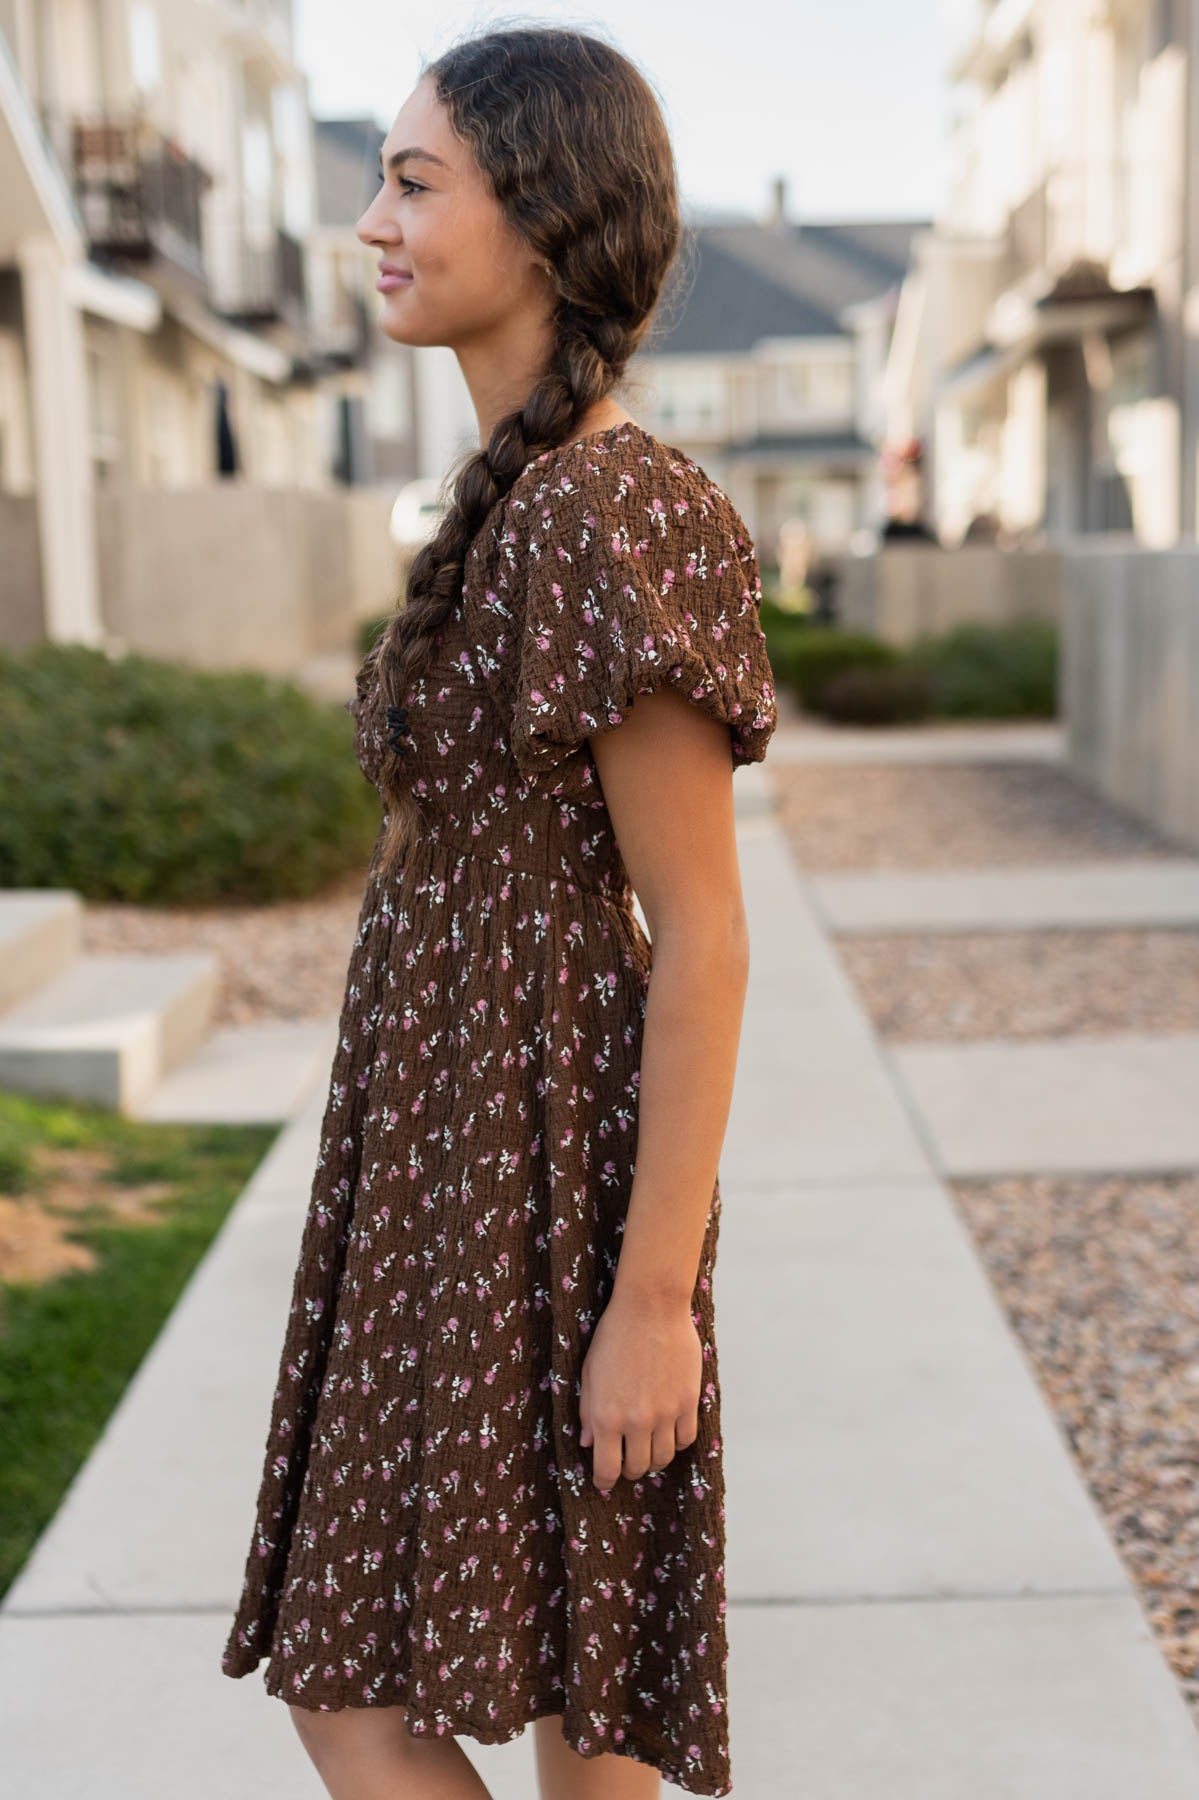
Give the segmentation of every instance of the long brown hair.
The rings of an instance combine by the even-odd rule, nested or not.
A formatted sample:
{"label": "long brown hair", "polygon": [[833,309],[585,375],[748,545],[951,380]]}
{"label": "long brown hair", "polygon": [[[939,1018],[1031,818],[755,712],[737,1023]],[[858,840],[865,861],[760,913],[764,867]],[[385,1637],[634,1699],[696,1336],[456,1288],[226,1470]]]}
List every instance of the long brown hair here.
{"label": "long brown hair", "polygon": [[[568,442],[582,418],[619,384],[632,353],[644,342],[684,235],[673,149],[654,90],[636,66],[604,40],[577,30],[546,25],[488,30],[455,43],[427,68],[454,129],[469,145],[507,219],[551,269],[557,292],[552,346],[544,368],[520,407],[499,419],[485,447],[465,454],[447,474],[448,502],[436,533],[414,556],[403,604],[390,620],[377,649],[377,669],[387,702],[398,706],[430,660],[438,635],[459,601],[467,552],[490,512],[534,456]],[[385,758],[379,782],[385,809],[382,866],[389,869],[416,829],[420,814],[397,766]]]}

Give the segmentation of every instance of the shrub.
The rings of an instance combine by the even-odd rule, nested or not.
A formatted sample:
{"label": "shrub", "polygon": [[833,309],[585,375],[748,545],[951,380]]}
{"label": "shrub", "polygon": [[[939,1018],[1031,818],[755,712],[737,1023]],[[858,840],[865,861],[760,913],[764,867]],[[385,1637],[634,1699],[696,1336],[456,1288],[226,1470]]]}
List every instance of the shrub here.
{"label": "shrub", "polygon": [[357,629],[357,647],[360,659],[366,656],[387,626],[392,616],[391,612],[366,618],[359,622]]}
{"label": "shrub", "polygon": [[343,707],[317,701],[293,684],[252,672],[207,672],[134,654],[114,659],[88,646],[44,644],[21,654],[0,654],[0,886],[70,887],[89,898],[156,903],[201,903],[223,900],[257,901],[314,893],[368,852],[379,824],[378,796],[363,777],[353,753],[352,719]]}
{"label": "shrub", "polygon": [[1001,624],[964,623],[939,636],[920,638],[907,648],[904,664],[922,670],[929,679],[933,712],[943,716],[992,718],[1053,717],[1057,710],[1058,631],[1053,624],[1028,617]]}
{"label": "shrub", "polygon": [[831,720],[845,724],[879,725],[914,721],[926,716],[930,708],[930,684],[924,670],[898,664],[890,666],[846,668],[829,678],[820,691],[820,712]]}
{"label": "shrub", "polygon": [[802,704],[814,711],[821,711],[823,689],[831,678],[846,669],[890,667],[899,660],[899,653],[890,645],[866,634],[833,627],[809,625],[785,640],[782,647],[783,665],[778,672],[795,690]]}
{"label": "shrub", "polygon": [[759,611],[760,622],[765,633],[767,653],[775,674],[776,684],[780,685],[788,679],[787,673],[791,653],[790,648],[796,636],[809,628],[804,616],[785,609],[766,596],[761,603]]}

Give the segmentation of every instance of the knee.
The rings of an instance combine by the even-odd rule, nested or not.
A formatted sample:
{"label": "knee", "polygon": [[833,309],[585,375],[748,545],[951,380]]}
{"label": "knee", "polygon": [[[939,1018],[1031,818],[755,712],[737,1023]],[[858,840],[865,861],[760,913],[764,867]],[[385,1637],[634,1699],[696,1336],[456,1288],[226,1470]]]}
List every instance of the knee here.
{"label": "knee", "polygon": [[319,1766],[353,1757],[389,1752],[393,1754],[407,1745],[406,1710],[402,1705],[350,1707],[324,1711],[287,1703],[296,1731],[313,1761]]}

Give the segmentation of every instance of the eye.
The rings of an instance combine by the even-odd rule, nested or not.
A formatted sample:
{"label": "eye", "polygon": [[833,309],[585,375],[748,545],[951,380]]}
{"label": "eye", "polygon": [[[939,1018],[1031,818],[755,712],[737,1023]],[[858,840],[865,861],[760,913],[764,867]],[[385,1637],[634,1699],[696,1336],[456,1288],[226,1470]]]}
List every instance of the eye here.
{"label": "eye", "polygon": [[424,191],[423,187],[407,178],[399,177],[398,180],[401,189],[416,192]]}

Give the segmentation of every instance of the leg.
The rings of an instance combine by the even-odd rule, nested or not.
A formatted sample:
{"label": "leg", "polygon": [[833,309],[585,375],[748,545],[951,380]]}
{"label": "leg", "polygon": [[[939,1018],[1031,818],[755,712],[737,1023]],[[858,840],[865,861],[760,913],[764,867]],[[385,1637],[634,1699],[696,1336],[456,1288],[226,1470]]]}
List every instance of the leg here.
{"label": "leg", "polygon": [[533,1721],[537,1771],[541,1800],[658,1800],[661,1778],[657,1770],[619,1753],[605,1753],[593,1758],[583,1758],[566,1742],[561,1729],[562,1716],[556,1713]]}
{"label": "leg", "polygon": [[415,1737],[407,1731],[404,1706],[351,1707],[325,1712],[289,1705],[294,1725],[332,1800],[491,1800],[488,1790],[454,1736]]}

